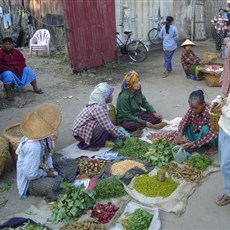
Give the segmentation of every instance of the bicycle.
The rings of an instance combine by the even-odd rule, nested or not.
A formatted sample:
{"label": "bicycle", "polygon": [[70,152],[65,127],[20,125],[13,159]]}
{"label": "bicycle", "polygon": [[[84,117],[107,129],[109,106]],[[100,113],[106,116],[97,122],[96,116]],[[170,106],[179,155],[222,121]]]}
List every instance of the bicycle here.
{"label": "bicycle", "polygon": [[132,32],[126,31],[125,30],[124,34],[127,38],[124,43],[122,40],[118,35],[121,33],[117,32],[116,33],[116,37],[117,47],[121,53],[121,54],[128,55],[131,60],[135,62],[141,62],[145,60],[147,56],[148,49],[146,45],[140,40],[131,40]]}
{"label": "bicycle", "polygon": [[148,38],[151,43],[151,44],[156,45],[160,44],[163,41],[159,38],[159,34],[162,28],[166,23],[165,21],[163,22],[161,22],[161,19],[163,19],[163,17],[158,17],[155,21],[157,24],[157,28],[155,28],[155,27],[151,29],[148,33]]}

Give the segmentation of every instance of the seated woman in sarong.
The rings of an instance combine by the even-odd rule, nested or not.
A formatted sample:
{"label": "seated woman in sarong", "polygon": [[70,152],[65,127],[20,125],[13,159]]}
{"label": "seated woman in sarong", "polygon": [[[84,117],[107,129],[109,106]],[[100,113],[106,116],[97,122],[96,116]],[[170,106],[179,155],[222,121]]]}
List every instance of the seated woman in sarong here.
{"label": "seated woman in sarong", "polygon": [[13,87],[22,88],[29,84],[31,84],[33,88],[33,91],[38,94],[43,94],[42,90],[38,88],[36,78],[36,76],[32,69],[26,66],[26,62],[24,57],[22,53],[17,49],[13,48],[13,41],[11,37],[7,37],[3,39],[3,46],[0,50],[0,79],[3,83],[6,91],[6,95],[5,99],[10,101],[14,101],[15,100],[11,91]]}
{"label": "seated woman in sarong", "polygon": [[[24,136],[21,140],[16,152],[18,156],[17,163],[17,186],[20,198],[24,198],[28,194],[38,196],[44,196],[48,199],[52,200],[56,200],[63,190],[60,186],[61,182],[68,178],[69,182],[73,181],[76,176],[76,162],[72,159],[68,159],[58,162],[53,162],[50,154],[53,147],[53,143],[51,138],[58,128],[62,117],[60,109],[56,105],[50,104],[42,104],[32,108],[25,114],[21,122],[21,130]],[[66,161],[68,161],[70,167],[68,172]],[[71,165],[71,160],[73,161]]]}
{"label": "seated woman in sarong", "polygon": [[204,153],[207,155],[212,155],[216,152],[217,142],[218,133],[214,132],[210,129],[210,119],[209,110],[211,105],[205,102],[204,94],[202,90],[198,90],[192,92],[189,97],[188,102],[190,107],[184,117],[181,121],[179,125],[178,130],[181,135],[184,135],[191,141],[183,145],[184,148],[189,151],[192,151],[199,148],[203,146],[207,146],[208,150]]}
{"label": "seated woman in sarong", "polygon": [[107,104],[112,101],[112,94],[115,88],[104,82],[97,85],[93,91],[90,96],[89,101],[85,108],[82,109],[75,119],[72,129],[72,134],[75,138],[75,139],[79,141],[78,148],[92,151],[96,151],[105,146],[105,142],[113,138],[119,138],[124,141],[126,138],[124,134],[116,127],[115,127],[110,118],[108,113]]}
{"label": "seated woman in sarong", "polygon": [[151,106],[142,93],[140,80],[139,80],[137,72],[131,71],[126,74],[122,83],[121,90],[117,100],[117,114],[118,124],[122,126],[126,130],[129,132],[133,132],[145,128],[145,127],[158,129],[162,128],[167,124],[164,122],[162,122],[162,115],[156,112],[156,110]]}
{"label": "seated woman in sarong", "polygon": [[[191,49],[192,46],[195,46],[195,44],[189,40],[188,39],[180,46],[184,48],[183,53],[182,51],[181,62],[182,66],[185,72],[187,77],[193,79],[193,80],[196,79],[196,78],[195,73],[196,67],[202,63],[201,59],[195,55],[193,51]],[[197,80],[201,80],[199,79],[197,79]]]}

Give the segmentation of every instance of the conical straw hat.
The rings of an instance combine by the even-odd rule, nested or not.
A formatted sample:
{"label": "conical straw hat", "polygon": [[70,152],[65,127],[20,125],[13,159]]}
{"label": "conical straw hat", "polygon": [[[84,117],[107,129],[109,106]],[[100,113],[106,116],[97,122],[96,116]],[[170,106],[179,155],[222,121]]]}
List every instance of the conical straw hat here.
{"label": "conical straw hat", "polygon": [[62,117],[61,111],[56,105],[52,104],[45,103],[38,106],[31,108],[23,117],[20,125],[21,131],[26,137],[33,139],[39,139],[37,140],[43,139],[54,133],[56,131],[60,124]]}
{"label": "conical straw hat", "polygon": [[184,41],[181,45],[181,47],[188,45],[193,46],[195,46],[195,44],[188,39]]}

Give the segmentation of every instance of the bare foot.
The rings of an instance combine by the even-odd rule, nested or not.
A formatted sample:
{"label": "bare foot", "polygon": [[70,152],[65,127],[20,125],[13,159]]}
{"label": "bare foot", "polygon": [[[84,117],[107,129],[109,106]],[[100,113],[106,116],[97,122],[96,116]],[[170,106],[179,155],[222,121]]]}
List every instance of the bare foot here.
{"label": "bare foot", "polygon": [[213,147],[211,147],[202,154],[203,156],[207,156],[210,157],[216,154],[217,153],[217,149],[216,148],[212,146]]}
{"label": "bare foot", "polygon": [[161,129],[166,126],[167,126],[167,123],[165,122],[161,122],[157,124],[153,124],[152,127],[154,129]]}

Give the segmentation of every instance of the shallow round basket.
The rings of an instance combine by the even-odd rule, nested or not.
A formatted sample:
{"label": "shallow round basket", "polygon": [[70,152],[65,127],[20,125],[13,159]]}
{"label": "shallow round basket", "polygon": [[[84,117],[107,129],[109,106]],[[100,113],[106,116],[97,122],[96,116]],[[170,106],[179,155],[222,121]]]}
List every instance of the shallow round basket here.
{"label": "shallow round basket", "polygon": [[214,113],[210,111],[209,110],[210,120],[210,129],[215,132],[218,132],[219,131],[219,127],[218,122],[220,117],[220,113]]}
{"label": "shallow round basket", "polygon": [[0,137],[0,177],[4,171],[5,166],[9,152],[9,143],[7,139],[1,136]]}
{"label": "shallow round basket", "polygon": [[9,142],[9,149],[13,162],[16,164],[17,159],[16,150],[18,146],[23,135],[21,132],[20,127],[20,123],[16,123],[4,129],[3,134],[8,140]]}
{"label": "shallow round basket", "polygon": [[221,72],[217,73],[213,72],[214,73],[206,73],[203,75],[205,79],[206,80],[209,87],[220,87],[220,80]]}

